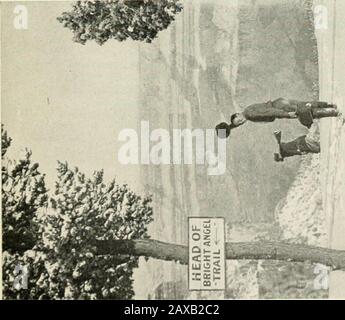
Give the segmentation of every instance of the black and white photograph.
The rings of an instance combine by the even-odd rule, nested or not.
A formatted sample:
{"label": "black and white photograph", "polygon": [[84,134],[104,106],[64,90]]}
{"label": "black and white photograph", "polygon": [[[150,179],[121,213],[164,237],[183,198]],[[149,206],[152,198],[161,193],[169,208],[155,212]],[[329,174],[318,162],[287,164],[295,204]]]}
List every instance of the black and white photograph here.
{"label": "black and white photograph", "polygon": [[[1,1],[1,209],[1,299],[6,300],[302,300],[345,300],[345,22],[345,2],[341,0],[143,0],[47,1]],[[123,314],[137,314],[134,310],[125,310]]]}

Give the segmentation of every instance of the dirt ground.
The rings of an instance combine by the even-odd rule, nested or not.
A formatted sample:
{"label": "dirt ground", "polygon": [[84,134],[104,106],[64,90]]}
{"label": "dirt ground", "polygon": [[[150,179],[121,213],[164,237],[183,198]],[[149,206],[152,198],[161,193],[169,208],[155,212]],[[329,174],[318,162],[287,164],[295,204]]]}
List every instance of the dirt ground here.
{"label": "dirt ground", "polygon": [[[341,119],[323,119],[320,126],[321,132],[321,165],[323,204],[328,223],[329,248],[345,250],[345,156],[345,125]],[[344,58],[345,46],[345,20],[343,19],[345,12],[345,2],[338,0],[315,0],[315,21],[321,22],[317,31],[320,69],[320,100],[330,101],[337,104],[339,109],[345,114],[344,97],[345,99],[345,62]],[[330,298],[339,299],[345,299],[345,271],[331,272],[329,280],[329,292]]]}

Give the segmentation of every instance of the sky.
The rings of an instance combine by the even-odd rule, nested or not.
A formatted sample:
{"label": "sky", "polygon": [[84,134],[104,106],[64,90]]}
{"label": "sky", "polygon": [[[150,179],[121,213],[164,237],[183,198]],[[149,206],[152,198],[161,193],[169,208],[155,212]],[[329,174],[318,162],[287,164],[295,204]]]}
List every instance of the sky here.
{"label": "sky", "polygon": [[70,2],[26,2],[28,17],[28,29],[18,31],[14,26],[14,9],[17,3],[1,3],[2,39],[2,108],[1,112],[2,122],[13,140],[8,156],[15,159],[26,146],[33,151],[33,160],[39,163],[41,172],[45,173],[48,186],[52,188],[56,175],[56,160],[67,161],[72,166],[76,166],[89,175],[95,170],[104,169],[106,180],[116,178],[119,183],[128,183],[136,192],[138,187],[138,166],[123,166],[117,162],[117,152],[123,142],[119,142],[117,138],[121,128],[137,128],[138,92],[138,44],[133,41],[128,41],[121,43],[114,40],[100,46],[95,43],[80,44],[72,42],[72,32],[61,25],[56,19],[62,12],[70,10]]}

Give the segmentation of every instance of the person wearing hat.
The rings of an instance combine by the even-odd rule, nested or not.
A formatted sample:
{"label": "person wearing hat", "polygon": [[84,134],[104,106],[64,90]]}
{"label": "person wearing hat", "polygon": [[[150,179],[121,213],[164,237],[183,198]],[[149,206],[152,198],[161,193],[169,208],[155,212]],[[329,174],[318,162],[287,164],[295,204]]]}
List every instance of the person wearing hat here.
{"label": "person wearing hat", "polygon": [[219,138],[227,138],[233,129],[242,125],[247,121],[258,122],[272,122],[276,119],[297,119],[305,126],[309,128],[314,121],[312,120],[327,117],[336,117],[341,113],[339,113],[335,104],[330,104],[326,102],[319,101],[305,102],[297,100],[292,100],[280,98],[273,101],[269,101],[265,103],[253,104],[247,107],[241,112],[232,114],[230,120],[230,124],[223,122],[216,126],[216,131]]}

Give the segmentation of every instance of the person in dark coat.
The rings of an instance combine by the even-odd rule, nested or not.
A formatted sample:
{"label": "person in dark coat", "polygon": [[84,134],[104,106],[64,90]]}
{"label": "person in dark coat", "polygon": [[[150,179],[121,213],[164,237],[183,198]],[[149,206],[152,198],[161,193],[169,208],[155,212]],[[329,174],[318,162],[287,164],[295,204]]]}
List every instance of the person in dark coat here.
{"label": "person in dark coat", "polygon": [[318,119],[326,117],[337,117],[339,113],[336,105],[325,102],[319,101],[306,102],[297,100],[292,100],[280,98],[273,101],[269,101],[265,103],[253,104],[247,107],[240,113],[233,113],[230,120],[230,124],[223,122],[216,126],[216,131],[219,138],[227,138],[233,129],[242,125],[247,121],[258,122],[272,122],[277,119],[298,119],[301,123],[303,125],[309,128],[313,122],[314,119]]}
{"label": "person in dark coat", "polygon": [[274,135],[277,141],[279,148],[279,152],[274,154],[274,160],[278,162],[282,162],[285,158],[294,156],[298,155],[302,155],[310,153],[320,153],[320,145],[319,141],[305,135],[299,137],[291,141],[287,142],[281,142],[282,135],[281,131],[274,131]]}

